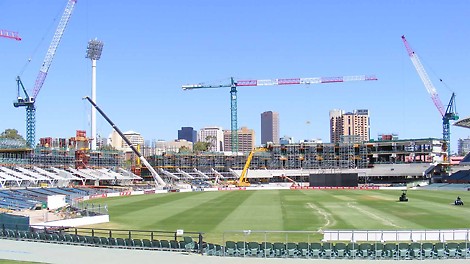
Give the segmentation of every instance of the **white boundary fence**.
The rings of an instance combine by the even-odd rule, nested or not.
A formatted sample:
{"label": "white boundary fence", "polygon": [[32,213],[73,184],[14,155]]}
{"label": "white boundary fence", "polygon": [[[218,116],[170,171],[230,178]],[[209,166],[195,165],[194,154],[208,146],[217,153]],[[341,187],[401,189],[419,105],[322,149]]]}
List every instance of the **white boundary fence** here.
{"label": "white boundary fence", "polygon": [[469,241],[470,235],[470,229],[452,229],[450,230],[327,230],[323,231],[324,237],[324,241],[354,241],[352,242],[361,241],[411,241],[415,242],[420,241],[439,241],[443,242],[450,241]]}

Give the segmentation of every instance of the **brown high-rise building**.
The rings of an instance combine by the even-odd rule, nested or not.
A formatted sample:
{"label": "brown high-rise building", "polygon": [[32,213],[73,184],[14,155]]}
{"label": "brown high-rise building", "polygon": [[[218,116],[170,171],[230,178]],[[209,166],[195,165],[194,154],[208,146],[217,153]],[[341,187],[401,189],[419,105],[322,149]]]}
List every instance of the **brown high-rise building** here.
{"label": "brown high-rise building", "polygon": [[261,113],[261,144],[265,144],[268,142],[272,142],[275,144],[279,144],[279,138],[280,140],[279,131],[279,114],[276,112],[268,111]]}
{"label": "brown high-rise building", "polygon": [[[238,151],[241,152],[249,152],[254,148],[255,144],[255,133],[253,129],[250,129],[246,127],[242,127],[241,129],[237,131],[238,137]],[[224,141],[225,151],[232,151],[231,140],[231,130],[224,130]]]}
{"label": "brown high-rise building", "polygon": [[346,113],[342,110],[335,109],[330,111],[330,143],[338,143],[348,141],[348,142],[355,141],[353,142],[362,141],[369,141],[370,137],[369,124],[369,112],[365,109],[361,109]]}

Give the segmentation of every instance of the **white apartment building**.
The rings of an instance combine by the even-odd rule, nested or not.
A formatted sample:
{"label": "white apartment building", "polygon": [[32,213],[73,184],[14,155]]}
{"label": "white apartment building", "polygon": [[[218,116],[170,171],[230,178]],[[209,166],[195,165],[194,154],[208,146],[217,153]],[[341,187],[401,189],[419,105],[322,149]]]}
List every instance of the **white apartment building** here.
{"label": "white apartment building", "polygon": [[[113,131],[109,137],[108,141],[111,146],[118,150],[125,151],[123,152],[128,152],[132,151],[128,145],[120,136],[114,129]],[[133,131],[129,131],[125,132],[122,132],[131,143],[134,147],[137,147],[138,145],[142,147],[144,146],[144,139],[141,135],[140,133]]]}
{"label": "white apartment building", "polygon": [[207,127],[201,128],[198,132],[198,139],[196,139],[200,142],[206,142],[210,143],[210,146],[208,150],[214,152],[220,152],[224,151],[224,135],[223,130],[221,127],[217,127],[213,126],[215,127]]}

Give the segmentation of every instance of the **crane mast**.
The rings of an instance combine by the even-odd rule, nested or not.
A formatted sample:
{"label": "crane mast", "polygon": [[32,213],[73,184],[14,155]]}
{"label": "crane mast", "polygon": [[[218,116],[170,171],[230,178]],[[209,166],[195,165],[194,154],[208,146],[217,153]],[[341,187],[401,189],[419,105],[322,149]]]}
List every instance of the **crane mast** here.
{"label": "crane mast", "polygon": [[235,80],[232,76],[229,83],[225,84],[213,85],[209,84],[209,85],[203,83],[182,85],[182,90],[190,90],[208,88],[221,88],[230,87],[231,115],[231,147],[232,152],[238,152],[238,135],[237,100],[237,87],[248,86],[263,86],[286,85],[301,85],[318,84],[335,83],[351,81],[367,81],[378,80],[374,75],[359,75],[357,76],[324,77],[302,78],[286,78],[276,79],[254,80]]}
{"label": "crane mast", "polygon": [[87,96],[82,99],[87,99],[97,111],[101,114],[112,127],[121,137],[129,146],[134,153],[138,156],[141,162],[145,165],[152,175],[157,186],[161,185],[162,186],[166,186],[166,184],[163,180],[150,164],[148,162],[142,154],[134,147],[130,141],[121,131],[109,118],[96,104],[97,103],[93,102],[91,98]]}
{"label": "crane mast", "polygon": [[404,44],[408,54],[427,91],[430,95],[433,102],[440,114],[442,118],[443,124],[443,139],[446,145],[445,147],[447,154],[443,161],[447,161],[450,156],[451,152],[450,147],[450,120],[457,120],[460,118],[457,114],[455,102],[455,95],[456,94],[452,93],[451,98],[445,110],[444,111],[444,106],[438,95],[437,91],[432,83],[421,62],[418,56],[411,47],[406,39],[404,35],[401,37]]}
{"label": "crane mast", "polygon": [[[58,25],[45,57],[35,82],[35,84],[30,94],[26,93],[20,77],[17,76],[18,93],[17,100],[14,104],[15,107],[26,107],[26,138],[29,145],[34,148],[35,142],[35,125],[36,121],[35,114],[36,110],[35,105],[35,100],[41,89],[47,76],[48,71],[52,63],[53,59],[71,15],[77,0],[68,0],[66,7]],[[20,91],[24,91],[24,98],[20,96]]]}

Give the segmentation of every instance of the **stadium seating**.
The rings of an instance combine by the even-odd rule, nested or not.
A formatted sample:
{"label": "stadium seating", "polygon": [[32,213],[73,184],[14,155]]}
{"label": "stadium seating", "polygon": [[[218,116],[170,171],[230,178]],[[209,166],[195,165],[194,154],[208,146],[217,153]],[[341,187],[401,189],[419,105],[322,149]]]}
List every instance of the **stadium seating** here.
{"label": "stadium seating", "polygon": [[116,238],[116,246],[119,247],[125,248],[126,246],[126,244],[123,238]]}
{"label": "stadium seating", "polygon": [[299,242],[297,246],[298,252],[299,250],[299,255],[304,258],[308,257],[309,255],[309,246],[307,242]]}
{"label": "stadium seating", "polygon": [[161,244],[159,240],[152,240],[151,242],[152,248],[161,248]]}
{"label": "stadium seating", "polygon": [[[123,248],[139,250],[158,250],[196,252],[209,256],[223,256],[257,258],[268,258],[272,257],[281,258],[330,259],[370,259],[401,260],[410,259],[414,260],[431,259],[466,259],[469,255],[469,242],[447,242],[388,242],[372,244],[368,242],[314,242],[310,243],[304,242],[277,242],[237,241],[226,241],[224,246],[212,243],[205,243],[200,245],[189,236],[182,237],[177,240],[155,240],[125,237],[111,237],[69,233],[61,231],[32,230],[28,231],[20,230],[0,229],[0,239],[7,239],[56,243],[85,246]],[[198,251],[201,245],[203,251]]]}
{"label": "stadium seating", "polygon": [[409,243],[405,243],[401,242],[403,243],[399,243],[397,249],[397,257],[401,259],[408,259],[410,256],[410,247]]}
{"label": "stadium seating", "polygon": [[434,252],[433,244],[429,242],[426,242],[421,245],[422,249],[422,253],[424,258],[433,258]]}
{"label": "stadium seating", "polygon": [[170,240],[170,250],[177,250],[179,249],[179,245],[178,241],[174,240]]}
{"label": "stadium seating", "polygon": [[268,258],[268,257],[272,257],[274,253],[273,248],[273,244],[270,242],[265,242],[267,241],[260,243],[260,256]]}
{"label": "stadium seating", "polygon": [[257,242],[251,242],[247,243],[247,255],[254,257],[258,257],[260,253],[260,244]]}
{"label": "stadium seating", "polygon": [[281,257],[285,256],[285,249],[286,245],[284,243],[280,242],[276,242],[274,243],[273,244],[273,248],[274,256],[277,257]]}
{"label": "stadium seating", "polygon": [[152,247],[152,242],[148,239],[142,239],[142,245],[144,249],[151,249]]}
{"label": "stadium seating", "polygon": [[371,251],[372,247],[370,243],[362,243],[360,244],[359,245],[359,253],[362,258],[370,258],[371,256]]}
{"label": "stadium seating", "polygon": [[245,256],[247,253],[247,243],[243,241],[238,241],[236,244],[236,248],[239,255],[241,256]]}
{"label": "stadium seating", "polygon": [[342,242],[339,242],[335,244],[334,249],[335,256],[337,256],[339,258],[344,258],[346,255],[346,244]]}
{"label": "stadium seating", "polygon": [[349,258],[357,258],[359,253],[359,245],[357,243],[353,242],[349,243],[348,242],[347,249],[347,253]]}
{"label": "stadium seating", "polygon": [[297,244],[292,242],[288,242],[286,245],[286,252],[288,257],[294,258],[299,256],[299,252],[298,249]]}
{"label": "stadium seating", "polygon": [[410,252],[410,256],[415,259],[421,259],[422,255],[422,247],[420,243],[416,242],[412,242],[409,247]]}
{"label": "stadium seating", "polygon": [[170,242],[167,240],[160,240],[160,249],[161,247],[164,251],[165,250],[169,251],[171,248]]}
{"label": "stadium seating", "polygon": [[236,243],[233,241],[226,241],[225,244],[225,254],[229,256],[237,256],[238,254]]}
{"label": "stadium seating", "polygon": [[446,251],[445,244],[443,242],[439,242],[435,244],[434,245],[434,256],[438,258],[444,258],[446,255]]}
{"label": "stadium seating", "polygon": [[376,259],[382,259],[384,256],[385,249],[384,248],[384,244],[380,243],[375,243],[373,246],[373,258]]}
{"label": "stadium seating", "polygon": [[470,257],[470,247],[469,249],[470,244],[467,242],[460,242],[458,247],[459,255],[462,258],[466,258]]}
{"label": "stadium seating", "polygon": [[333,258],[335,253],[334,250],[333,245],[329,242],[324,242],[322,245],[322,254],[323,258]]}
{"label": "stadium seating", "polygon": [[454,242],[448,242],[450,243],[446,243],[446,245],[445,250],[448,258],[456,258],[458,253],[458,243]]}
{"label": "stadium seating", "polygon": [[314,258],[320,258],[322,254],[322,247],[321,243],[318,242],[314,242],[310,244],[310,253],[309,255]]}
{"label": "stadium seating", "polygon": [[100,237],[100,245],[106,246],[110,245],[109,240],[107,237]]}

